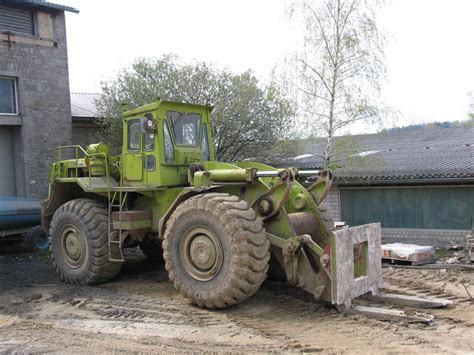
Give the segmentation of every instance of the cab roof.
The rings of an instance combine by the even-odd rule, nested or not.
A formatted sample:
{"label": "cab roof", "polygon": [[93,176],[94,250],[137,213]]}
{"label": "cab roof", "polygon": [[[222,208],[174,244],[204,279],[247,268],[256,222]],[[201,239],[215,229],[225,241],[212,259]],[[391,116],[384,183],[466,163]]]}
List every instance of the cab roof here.
{"label": "cab roof", "polygon": [[194,104],[190,103],[181,102],[165,100],[161,99],[158,99],[155,101],[133,109],[127,110],[123,112],[123,117],[128,117],[133,116],[158,109],[159,106],[163,105],[170,106],[183,107],[188,109],[197,108],[201,108],[207,109],[210,113],[213,109],[213,106],[209,105]]}

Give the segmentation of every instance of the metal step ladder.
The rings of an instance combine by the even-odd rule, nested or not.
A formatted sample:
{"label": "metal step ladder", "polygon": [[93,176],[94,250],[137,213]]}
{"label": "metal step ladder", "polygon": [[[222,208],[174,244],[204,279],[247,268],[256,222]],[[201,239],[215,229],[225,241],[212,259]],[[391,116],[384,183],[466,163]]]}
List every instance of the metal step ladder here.
{"label": "metal step ladder", "polygon": [[[115,191],[112,196],[109,200],[108,207],[108,238],[109,256],[109,260],[115,262],[124,262],[123,247],[123,243],[128,233],[128,231],[124,233],[122,230],[122,217],[123,207],[126,201],[128,194],[128,192],[123,193],[121,189],[119,191]],[[118,229],[114,229],[114,223],[112,215],[114,208],[118,209]]]}

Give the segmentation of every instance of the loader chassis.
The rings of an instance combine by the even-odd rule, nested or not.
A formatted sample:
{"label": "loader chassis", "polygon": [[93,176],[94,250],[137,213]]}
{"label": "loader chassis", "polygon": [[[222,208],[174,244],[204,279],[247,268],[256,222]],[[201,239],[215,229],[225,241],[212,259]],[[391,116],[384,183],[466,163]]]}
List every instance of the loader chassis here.
{"label": "loader chassis", "polygon": [[[139,245],[146,256],[156,260],[164,260],[171,280],[183,296],[202,307],[220,308],[241,302],[256,292],[267,275],[270,258],[281,266],[288,283],[306,290],[318,298],[336,305],[350,306],[353,299],[367,293],[376,294],[381,281],[380,224],[373,224],[337,230],[323,202],[331,183],[331,171],[299,171],[293,168],[279,169],[259,163],[249,162],[223,163],[215,160],[212,125],[210,119],[211,107],[158,100],[152,103],[123,113],[123,139],[121,156],[111,156],[105,143],[91,144],[85,149],[79,146],[66,146],[57,148],[58,159],[52,164],[49,178],[50,192],[42,207],[42,222],[51,233],[53,262],[60,276],[67,283],[94,284],[110,280],[118,273],[123,259],[123,248]],[[299,181],[310,176],[314,177],[312,184],[306,189]]]}

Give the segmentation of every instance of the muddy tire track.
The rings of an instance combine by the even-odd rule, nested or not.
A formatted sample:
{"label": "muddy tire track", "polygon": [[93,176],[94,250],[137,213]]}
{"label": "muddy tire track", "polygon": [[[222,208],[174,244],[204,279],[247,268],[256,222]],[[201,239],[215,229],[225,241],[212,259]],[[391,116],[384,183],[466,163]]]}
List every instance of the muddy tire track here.
{"label": "muddy tire track", "polygon": [[466,282],[473,284],[472,274],[464,272],[459,273],[395,269],[384,269],[384,289],[401,293],[450,298],[457,303],[449,309],[428,311],[438,318],[430,325],[384,322],[362,316],[341,313],[328,304],[314,300],[309,294],[282,283],[267,281],[256,295],[244,303],[222,310],[206,310],[192,305],[175,291],[162,266],[137,259],[126,263],[119,277],[112,282],[96,287],[73,286],[60,283],[49,264],[39,265],[31,263],[31,272],[41,272],[41,279],[30,278],[25,282],[13,272],[0,284],[0,352],[141,352],[145,353],[168,352],[309,352],[344,353],[447,353],[474,351],[474,305],[469,303],[461,283]]}

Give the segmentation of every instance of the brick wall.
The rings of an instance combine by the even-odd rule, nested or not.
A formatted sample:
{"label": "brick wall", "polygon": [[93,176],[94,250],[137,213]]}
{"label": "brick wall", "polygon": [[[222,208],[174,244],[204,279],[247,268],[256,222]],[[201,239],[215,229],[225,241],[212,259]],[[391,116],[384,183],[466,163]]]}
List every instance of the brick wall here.
{"label": "brick wall", "polygon": [[467,230],[449,230],[413,229],[400,229],[382,228],[382,238],[384,243],[392,243],[397,242],[410,243],[422,245],[430,245],[438,247],[444,247],[451,241],[464,244],[464,236],[470,232]]}
{"label": "brick wall", "polygon": [[99,127],[95,124],[90,122],[73,122],[72,127],[72,144],[81,146],[85,149],[89,144],[95,143],[100,141],[97,136],[98,136]]}
{"label": "brick wall", "polygon": [[16,161],[17,194],[22,195],[42,198],[46,196],[48,189],[47,179],[49,168],[55,154],[55,146],[70,144],[71,140],[71,119],[69,89],[67,47],[66,41],[65,18],[64,13],[58,12],[54,14],[47,14],[54,24],[53,32],[54,38],[50,39],[41,37],[29,37],[11,36],[11,42],[0,41],[0,75],[13,77],[17,78],[19,115],[14,117],[0,116],[0,124],[16,126],[15,130],[19,132],[14,142],[15,147],[19,152],[19,156],[15,157]]}

